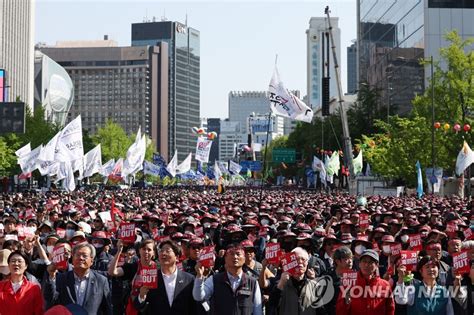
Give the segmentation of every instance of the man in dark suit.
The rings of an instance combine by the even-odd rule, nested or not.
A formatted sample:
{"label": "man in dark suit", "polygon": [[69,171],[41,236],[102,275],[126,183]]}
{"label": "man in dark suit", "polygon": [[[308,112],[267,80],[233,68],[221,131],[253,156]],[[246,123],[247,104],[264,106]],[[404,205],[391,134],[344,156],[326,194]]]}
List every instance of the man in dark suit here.
{"label": "man in dark suit", "polygon": [[108,281],[106,277],[90,269],[93,263],[96,253],[95,248],[91,245],[87,243],[80,243],[74,247],[72,252],[73,270],[60,274],[55,274],[58,272],[53,268],[49,268],[50,275],[45,284],[44,289],[44,296],[49,306],[58,304],[62,305],[77,304],[86,310],[89,315],[112,315],[112,310],[111,295]]}
{"label": "man in dark suit", "polygon": [[158,272],[157,280],[158,284],[156,289],[151,289],[145,286],[141,287],[140,294],[134,299],[134,305],[136,309],[145,314],[181,315],[196,314],[197,306],[197,302],[193,299],[192,292],[194,280],[194,276],[186,272],[177,269],[177,260],[180,255],[180,248],[172,240],[160,242],[159,255],[159,260],[161,268]]}

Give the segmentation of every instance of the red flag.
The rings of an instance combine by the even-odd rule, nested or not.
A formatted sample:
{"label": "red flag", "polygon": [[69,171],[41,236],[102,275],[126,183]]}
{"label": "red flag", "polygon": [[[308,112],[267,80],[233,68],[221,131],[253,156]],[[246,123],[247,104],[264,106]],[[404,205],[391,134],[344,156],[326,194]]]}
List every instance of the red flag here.
{"label": "red flag", "polygon": [[114,224],[115,227],[116,225],[116,215],[118,215],[122,220],[124,217],[124,216],[122,212],[116,207],[115,206],[115,201],[113,196],[112,198],[111,208],[110,212],[112,220],[112,221]]}

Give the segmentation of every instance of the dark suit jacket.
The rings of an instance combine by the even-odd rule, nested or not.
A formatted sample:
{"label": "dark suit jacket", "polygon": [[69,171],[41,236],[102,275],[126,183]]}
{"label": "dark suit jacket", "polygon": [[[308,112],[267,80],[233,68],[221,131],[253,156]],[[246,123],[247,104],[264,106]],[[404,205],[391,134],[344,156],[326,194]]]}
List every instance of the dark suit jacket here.
{"label": "dark suit jacket", "polygon": [[138,297],[135,297],[134,302],[135,308],[141,311],[145,314],[176,315],[191,315],[196,314],[197,304],[192,296],[192,292],[194,281],[194,276],[183,271],[178,270],[173,302],[171,306],[169,304],[168,299],[161,271],[159,269],[158,276],[158,285],[157,289],[151,289],[148,293],[146,299],[143,303],[139,303]]}
{"label": "dark suit jacket", "polygon": [[[111,294],[107,278],[93,270],[90,270],[84,301],[83,308],[87,311],[89,315],[103,314],[104,315],[111,315],[112,311]],[[47,280],[44,289],[44,296],[49,306],[59,304],[65,306],[69,304],[76,304],[76,295],[74,286],[75,282],[73,271],[69,271],[61,274],[57,274],[56,281]]]}

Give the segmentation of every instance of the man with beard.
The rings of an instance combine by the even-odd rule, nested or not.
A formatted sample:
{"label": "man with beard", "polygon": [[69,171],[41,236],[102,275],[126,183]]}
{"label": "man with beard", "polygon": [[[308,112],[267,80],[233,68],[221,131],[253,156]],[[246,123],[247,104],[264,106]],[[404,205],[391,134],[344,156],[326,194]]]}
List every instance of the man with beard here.
{"label": "man with beard", "polygon": [[225,254],[225,271],[216,274],[204,280],[205,268],[199,262],[196,266],[196,278],[194,283],[193,294],[196,301],[206,301],[210,300],[210,309],[212,314],[256,315],[263,314],[260,289],[256,279],[247,275],[243,271],[243,266],[245,262],[245,252],[240,244],[232,244],[227,247]]}

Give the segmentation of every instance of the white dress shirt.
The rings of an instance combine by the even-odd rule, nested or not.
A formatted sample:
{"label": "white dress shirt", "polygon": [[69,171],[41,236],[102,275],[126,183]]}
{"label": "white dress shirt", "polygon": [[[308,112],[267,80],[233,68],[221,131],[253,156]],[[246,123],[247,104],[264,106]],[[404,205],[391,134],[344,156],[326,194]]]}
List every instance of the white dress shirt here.
{"label": "white dress shirt", "polygon": [[169,304],[171,307],[173,302],[175,289],[177,276],[178,270],[176,267],[175,270],[172,274],[168,275],[167,275],[162,272],[162,276],[163,278],[164,284],[168,298]]}

